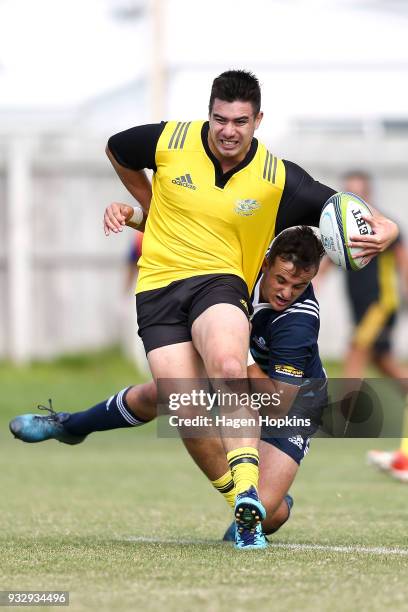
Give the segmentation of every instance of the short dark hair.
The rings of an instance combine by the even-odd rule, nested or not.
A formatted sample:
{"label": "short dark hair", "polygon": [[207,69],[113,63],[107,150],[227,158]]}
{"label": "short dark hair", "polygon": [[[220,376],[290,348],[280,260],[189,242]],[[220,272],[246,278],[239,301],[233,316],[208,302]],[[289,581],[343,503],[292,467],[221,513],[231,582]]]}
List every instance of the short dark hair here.
{"label": "short dark hair", "polygon": [[261,92],[259,82],[256,76],[251,72],[243,70],[230,70],[224,72],[214,79],[212,86],[209,104],[209,113],[211,114],[215,98],[228,102],[240,101],[252,103],[253,111],[255,116],[259,114],[261,106]]}
{"label": "short dark hair", "polygon": [[321,241],[309,226],[295,226],[282,231],[274,240],[267,256],[268,267],[272,266],[277,256],[294,264],[296,272],[300,270],[307,270],[312,267],[319,268],[320,261],[325,252]]}

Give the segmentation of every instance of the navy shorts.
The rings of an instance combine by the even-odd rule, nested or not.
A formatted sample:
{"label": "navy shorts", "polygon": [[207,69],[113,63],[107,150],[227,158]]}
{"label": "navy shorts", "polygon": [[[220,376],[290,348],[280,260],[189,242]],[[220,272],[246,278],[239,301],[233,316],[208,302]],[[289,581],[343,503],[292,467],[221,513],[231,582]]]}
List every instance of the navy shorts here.
{"label": "navy shorts", "polygon": [[298,435],[288,438],[267,438],[261,437],[261,440],[274,446],[289,456],[299,465],[309,450],[310,444],[310,438],[304,438]]}

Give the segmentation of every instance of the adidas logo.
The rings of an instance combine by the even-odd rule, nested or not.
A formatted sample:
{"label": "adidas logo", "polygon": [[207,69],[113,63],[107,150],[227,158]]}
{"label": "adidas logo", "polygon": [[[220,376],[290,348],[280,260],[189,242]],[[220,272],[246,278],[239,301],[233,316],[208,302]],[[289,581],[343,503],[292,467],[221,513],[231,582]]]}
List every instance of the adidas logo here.
{"label": "adidas logo", "polygon": [[302,451],[304,441],[302,437],[299,435],[296,436],[288,438],[288,441],[300,448]]}
{"label": "adidas logo", "polygon": [[197,188],[193,183],[192,179],[190,174],[186,174],[179,177],[174,178],[172,181],[174,184],[189,188],[189,189],[196,190]]}

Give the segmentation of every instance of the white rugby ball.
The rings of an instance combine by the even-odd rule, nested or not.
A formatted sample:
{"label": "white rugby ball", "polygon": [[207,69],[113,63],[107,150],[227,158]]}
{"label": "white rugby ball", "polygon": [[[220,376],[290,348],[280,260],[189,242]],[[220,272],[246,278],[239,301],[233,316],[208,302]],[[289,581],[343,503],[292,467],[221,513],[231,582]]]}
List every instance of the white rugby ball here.
{"label": "white rugby ball", "polygon": [[319,227],[323,246],[328,256],[337,265],[348,270],[358,270],[364,267],[369,262],[367,258],[355,258],[352,256],[361,251],[361,248],[348,248],[349,237],[359,235],[363,236],[373,234],[371,227],[361,216],[372,216],[372,212],[366,203],[359,197],[353,193],[345,192],[339,192],[330,197],[324,206],[321,214]]}

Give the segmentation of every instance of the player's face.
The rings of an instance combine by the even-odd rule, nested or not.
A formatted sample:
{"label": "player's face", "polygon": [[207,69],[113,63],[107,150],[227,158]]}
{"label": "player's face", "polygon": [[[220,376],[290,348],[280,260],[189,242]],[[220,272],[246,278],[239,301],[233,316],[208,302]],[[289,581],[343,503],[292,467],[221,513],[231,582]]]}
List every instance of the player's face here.
{"label": "player's face", "polygon": [[283,310],[292,304],[305,290],[318,271],[314,267],[307,270],[301,269],[297,270],[292,262],[285,261],[278,256],[271,266],[265,261],[262,269],[263,275],[261,282],[261,289],[262,301],[270,303],[274,310],[278,311]]}
{"label": "player's face", "polygon": [[223,101],[215,98],[209,120],[209,144],[210,148],[219,161],[228,161],[237,164],[243,160],[251,144],[253,138],[254,132],[258,127],[262,119],[263,114],[261,112],[255,116],[251,102],[236,101],[232,102]]}

